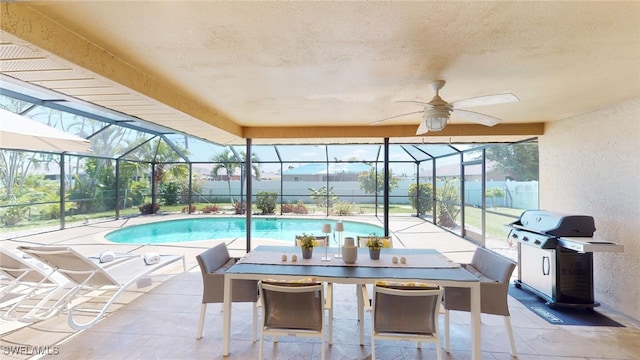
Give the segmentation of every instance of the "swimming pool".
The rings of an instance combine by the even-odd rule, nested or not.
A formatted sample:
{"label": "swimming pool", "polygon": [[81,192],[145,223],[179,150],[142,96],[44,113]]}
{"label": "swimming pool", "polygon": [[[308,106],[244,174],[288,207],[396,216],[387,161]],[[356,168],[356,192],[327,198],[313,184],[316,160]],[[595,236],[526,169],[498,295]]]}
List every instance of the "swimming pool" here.
{"label": "swimming pool", "polygon": [[[184,242],[213,239],[234,238],[246,238],[246,219],[242,217],[213,217],[211,218],[201,218],[170,220],[131,226],[113,231],[105,235],[106,239],[115,243],[138,244],[150,244]],[[323,224],[329,223],[334,230],[337,220],[317,219],[265,218],[252,218],[252,224],[251,233],[253,238],[268,238],[294,242],[295,236],[303,233],[312,234],[318,236],[325,235],[321,232]],[[344,227],[343,237],[353,237],[373,234],[382,235],[384,230],[381,226],[350,221],[343,221]],[[332,242],[335,241],[331,232]]]}

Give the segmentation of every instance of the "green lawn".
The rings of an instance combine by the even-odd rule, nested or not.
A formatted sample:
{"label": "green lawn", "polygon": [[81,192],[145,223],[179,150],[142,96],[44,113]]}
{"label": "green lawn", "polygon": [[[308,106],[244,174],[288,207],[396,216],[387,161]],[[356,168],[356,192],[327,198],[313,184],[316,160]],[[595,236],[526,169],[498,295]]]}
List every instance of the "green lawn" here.
{"label": "green lawn", "polygon": [[[487,235],[496,238],[505,238],[508,234],[507,230],[503,226],[515,220],[510,217],[487,213],[487,222],[486,227]],[[56,219],[50,220],[32,220],[30,221],[23,221],[14,226],[8,227],[4,226],[0,228],[0,233],[6,233],[34,229],[40,227],[57,227],[60,221]],[[65,218],[66,223],[83,222],[85,218],[89,220],[114,218],[115,211],[107,211],[98,213],[75,215],[69,215]],[[474,207],[465,207],[467,225],[481,229],[481,210]],[[364,214],[371,215],[375,214],[376,209],[374,204],[353,204],[351,209],[353,214]],[[410,205],[394,204],[389,205],[389,214],[415,214],[415,210]],[[161,206],[160,210],[165,212],[180,213],[187,208],[184,204],[172,206]],[[522,213],[521,209],[500,208],[490,209],[492,211],[513,215],[517,217]],[[326,208],[317,206],[313,204],[305,204],[309,214],[322,214],[326,213]],[[140,213],[138,207],[133,207],[120,210],[120,217],[136,215]],[[219,203],[218,205],[224,214],[234,214],[233,206],[229,203]],[[195,203],[196,212],[200,211],[206,206],[213,205],[209,203]],[[380,216],[383,212],[383,206],[380,204],[377,209]],[[276,209],[276,214],[281,214],[279,205]],[[254,205],[253,214],[259,211]]]}

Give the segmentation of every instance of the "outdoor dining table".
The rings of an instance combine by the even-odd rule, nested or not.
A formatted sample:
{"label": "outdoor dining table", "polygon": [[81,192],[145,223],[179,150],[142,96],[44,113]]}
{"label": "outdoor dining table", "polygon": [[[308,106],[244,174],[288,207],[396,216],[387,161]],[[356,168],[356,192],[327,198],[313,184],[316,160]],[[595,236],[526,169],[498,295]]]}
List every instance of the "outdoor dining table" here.
{"label": "outdoor dining table", "polygon": [[[384,248],[378,260],[370,260],[367,247],[358,249],[358,260],[353,264],[345,264],[341,258],[335,258],[338,248],[316,248],[312,259],[302,259],[300,247],[288,246],[271,246],[261,245],[254,249],[226,271],[224,280],[223,337],[222,356],[228,356],[230,352],[232,280],[239,279],[259,280],[267,278],[272,279],[292,280],[310,277],[315,277],[317,281],[345,284],[375,284],[377,280],[400,282],[414,281],[431,283],[447,287],[464,287],[470,289],[472,341],[472,359],[477,360],[481,359],[480,322],[480,283],[478,278],[434,249]],[[332,256],[330,261],[322,260],[326,250]],[[291,261],[295,253],[297,260]],[[362,299],[358,299],[361,306]],[[359,312],[363,310],[359,305]],[[393,261],[394,256],[397,261]]]}

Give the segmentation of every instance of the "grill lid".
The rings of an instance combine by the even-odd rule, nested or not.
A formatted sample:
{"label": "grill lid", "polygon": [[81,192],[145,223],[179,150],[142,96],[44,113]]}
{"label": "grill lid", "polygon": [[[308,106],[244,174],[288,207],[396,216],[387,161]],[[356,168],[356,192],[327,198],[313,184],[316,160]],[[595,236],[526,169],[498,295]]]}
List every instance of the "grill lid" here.
{"label": "grill lid", "polygon": [[571,215],[541,210],[527,210],[522,213],[519,220],[510,224],[524,229],[558,237],[592,237],[595,230],[595,226],[593,217],[584,215]]}

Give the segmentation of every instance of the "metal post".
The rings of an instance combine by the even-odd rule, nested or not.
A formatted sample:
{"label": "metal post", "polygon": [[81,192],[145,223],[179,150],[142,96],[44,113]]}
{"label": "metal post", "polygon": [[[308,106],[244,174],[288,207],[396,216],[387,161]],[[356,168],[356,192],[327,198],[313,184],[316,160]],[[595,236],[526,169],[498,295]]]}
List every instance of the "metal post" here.
{"label": "metal post", "polygon": [[252,164],[252,141],[249,137],[246,140],[245,173],[248,174],[246,184],[247,189],[246,194],[246,250],[247,252],[251,251],[251,241],[252,207],[252,178],[251,174]]}

